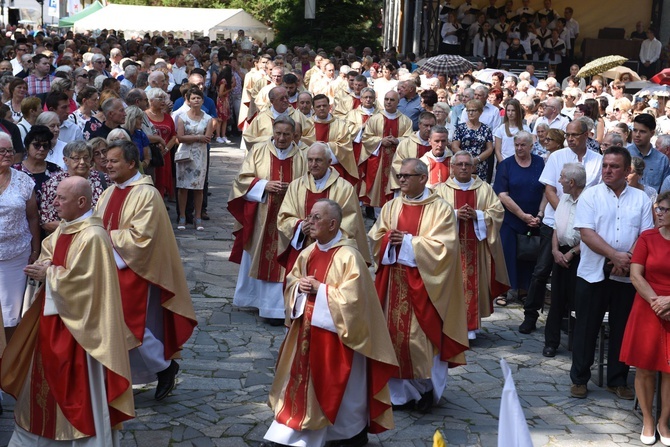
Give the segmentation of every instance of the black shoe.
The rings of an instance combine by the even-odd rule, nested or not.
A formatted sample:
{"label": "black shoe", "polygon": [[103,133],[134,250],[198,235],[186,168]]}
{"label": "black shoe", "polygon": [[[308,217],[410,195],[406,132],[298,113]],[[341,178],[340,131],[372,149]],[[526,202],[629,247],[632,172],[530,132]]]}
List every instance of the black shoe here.
{"label": "black shoe", "polygon": [[425,413],[429,413],[433,403],[433,392],[434,391],[430,390],[425,393],[421,394],[421,399],[417,403],[416,409],[420,412]]}
{"label": "black shoe", "polygon": [[556,353],[556,348],[551,347],[549,346],[545,346],[542,353],[544,355],[543,356],[552,358],[555,357]]}
{"label": "black shoe", "polygon": [[284,326],[285,325],[285,321],[284,319],[276,318],[263,318],[264,322],[274,327]]}
{"label": "black shoe", "polygon": [[395,411],[409,411],[414,409],[416,404],[416,400],[411,400],[403,404],[393,404],[392,406],[392,410]]}
{"label": "black shoe", "polygon": [[367,432],[369,428],[365,427],[363,430],[356,435],[348,439],[342,440],[337,440],[326,443],[326,447],[361,447],[365,446],[368,442]]}
{"label": "black shoe", "polygon": [[167,397],[174,387],[176,382],[176,376],[179,369],[179,364],[175,360],[171,360],[170,366],[164,370],[156,374],[158,378],[158,383],[156,387],[155,398],[158,401],[162,400]]}
{"label": "black shoe", "polygon": [[367,206],[365,212],[367,218],[372,219],[376,219],[374,207]]}
{"label": "black shoe", "polygon": [[201,214],[201,216],[202,220],[209,221],[210,219],[210,218],[206,212],[204,210]]}
{"label": "black shoe", "polygon": [[521,334],[529,334],[534,331],[536,330],[536,324],[537,323],[526,320],[525,319],[519,327],[518,330]]}

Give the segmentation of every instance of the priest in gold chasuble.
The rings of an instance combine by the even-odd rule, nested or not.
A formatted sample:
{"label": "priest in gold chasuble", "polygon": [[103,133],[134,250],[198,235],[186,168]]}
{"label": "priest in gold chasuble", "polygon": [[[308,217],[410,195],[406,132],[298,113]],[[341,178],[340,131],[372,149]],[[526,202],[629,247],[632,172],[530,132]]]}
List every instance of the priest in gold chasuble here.
{"label": "priest in gold chasuble", "polygon": [[425,186],[427,179],[427,167],[417,158],[408,158],[403,161],[397,176],[402,194],[384,205],[376,223],[369,233],[373,246],[373,255],[378,267],[375,284],[387,318],[387,325],[400,366],[389,384],[394,405],[416,406],[420,411],[428,411],[433,404],[438,402],[446,385],[447,367],[465,364],[465,351],[468,347],[465,305],[460,264],[458,236],[453,208]]}
{"label": "priest in gold chasuble", "polygon": [[269,399],[274,415],[274,420],[265,436],[266,440],[283,445],[323,447],[327,441],[341,441],[335,445],[365,445],[368,433],[378,433],[394,428],[388,385],[389,379],[398,368],[381,306],[367,265],[352,240],[344,238],[339,228],[343,212],[337,203],[327,199],[319,199],[310,210],[310,236],[316,241],[300,254],[286,281],[285,297],[290,328],[281,347]]}
{"label": "priest in gold chasuble", "polygon": [[468,333],[469,339],[474,339],[481,328],[481,319],[490,315],[493,311],[493,298],[498,296],[509,288],[509,282],[500,239],[500,229],[504,215],[504,208],[490,185],[482,181],[478,176],[474,175],[475,170],[473,156],[465,151],[459,151],[451,158],[451,166],[454,177],[437,186],[436,193],[451,205],[456,213],[460,247],[460,263],[462,268],[465,300],[467,311]]}

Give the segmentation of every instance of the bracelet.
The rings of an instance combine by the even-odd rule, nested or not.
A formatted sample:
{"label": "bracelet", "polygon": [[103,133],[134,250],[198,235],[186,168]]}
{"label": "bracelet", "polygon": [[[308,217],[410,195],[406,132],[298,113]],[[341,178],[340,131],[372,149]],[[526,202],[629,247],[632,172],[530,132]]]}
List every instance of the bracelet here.
{"label": "bracelet", "polygon": [[481,156],[476,156],[475,158],[477,159],[480,164],[482,161],[480,157]]}
{"label": "bracelet", "polygon": [[634,255],[629,251],[626,252],[626,253],[631,256]]}
{"label": "bracelet", "polygon": [[578,255],[577,254],[574,250],[575,249],[570,249],[569,252],[574,256]]}

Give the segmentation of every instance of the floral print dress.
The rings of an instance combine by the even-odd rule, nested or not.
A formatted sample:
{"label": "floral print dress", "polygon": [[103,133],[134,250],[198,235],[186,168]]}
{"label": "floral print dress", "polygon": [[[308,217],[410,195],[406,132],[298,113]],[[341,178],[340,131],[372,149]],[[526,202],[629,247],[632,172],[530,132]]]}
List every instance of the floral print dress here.
{"label": "floral print dress", "polygon": [[[182,189],[202,190],[204,186],[207,169],[207,144],[198,142],[196,143],[183,143],[183,149],[191,151],[191,161],[186,162],[176,163],[176,187]],[[184,135],[205,135],[208,123],[213,118],[203,111],[203,115],[198,121],[192,120],[186,112],[178,117],[184,122]]]}
{"label": "floral print dress", "polygon": [[[466,122],[456,125],[453,141],[460,141],[460,149],[468,152],[475,158],[485,151],[487,142],[493,142],[493,135],[491,129],[486,125],[482,123],[477,130],[473,130],[468,127]],[[486,181],[489,162],[490,158],[477,165],[476,173],[482,180]]]}

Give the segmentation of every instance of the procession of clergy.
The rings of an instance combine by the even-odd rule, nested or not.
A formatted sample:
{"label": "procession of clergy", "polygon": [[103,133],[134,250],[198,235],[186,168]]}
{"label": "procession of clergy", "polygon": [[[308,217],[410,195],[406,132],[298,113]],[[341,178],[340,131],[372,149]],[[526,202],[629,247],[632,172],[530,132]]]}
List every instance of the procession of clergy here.
{"label": "procession of clergy", "polygon": [[108,173],[114,184],[104,192],[93,210],[91,185],[84,177],[70,176],[59,183],[54,201],[61,222],[56,230],[43,241],[39,258],[23,270],[28,277],[43,284],[24,304],[25,314],[2,354],[0,377],[2,390],[16,398],[14,409],[15,428],[9,447],[41,446],[101,447],[120,446],[120,423],[135,417],[132,385],[157,381],[155,399],[159,401],[167,397],[175,385],[175,377],[179,369],[178,359],[183,345],[190,337],[197,323],[172,227],[163,200],[149,177],[141,174],[138,150],[132,141],[118,140],[109,145],[107,156]]}
{"label": "procession of clergy", "polygon": [[[381,102],[356,71],[338,86],[328,77],[327,61],[304,76],[309,91],[299,92],[289,74],[283,77],[276,66],[269,77],[263,69],[253,70],[244,79],[243,110],[240,121],[247,152],[229,197],[228,209],[236,220],[230,261],[241,264],[233,304],[242,308],[255,308],[268,324],[289,328],[281,347],[269,399],[275,417],[261,446],[361,446],[367,443],[367,433],[378,433],[393,428],[392,409],[413,409],[426,413],[439,401],[446,386],[448,368],[465,364],[465,352],[481,326],[481,319],[493,313],[492,298],[509,288],[499,233],[505,209],[489,184],[476,177],[473,156],[464,150],[453,154],[448,148],[448,129],[436,125],[435,115],[426,111],[416,115],[418,131],[414,131],[412,119],[398,111],[399,93],[389,90]],[[362,210],[377,220],[366,236]],[[306,117],[298,103],[308,99],[314,114]]]}

